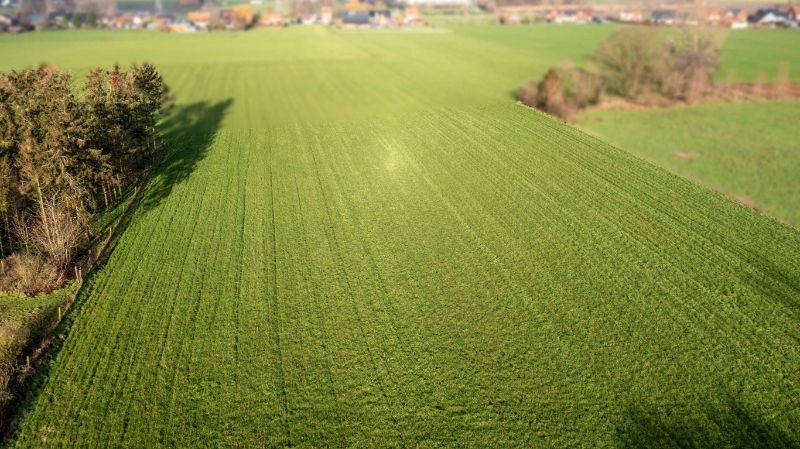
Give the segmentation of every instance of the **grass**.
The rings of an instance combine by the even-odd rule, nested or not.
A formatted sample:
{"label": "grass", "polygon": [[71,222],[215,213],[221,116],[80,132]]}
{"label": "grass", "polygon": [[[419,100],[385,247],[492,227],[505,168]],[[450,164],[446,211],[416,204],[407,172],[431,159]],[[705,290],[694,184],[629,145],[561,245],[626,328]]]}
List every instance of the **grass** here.
{"label": "grass", "polygon": [[550,118],[513,103],[508,92],[565,57],[585,59],[606,27],[545,27],[456,29],[450,33],[349,33],[312,27],[192,36],[108,33],[59,33],[0,40],[5,67],[34,63],[44,57],[78,71],[117,60],[153,60],[165,73],[181,104],[161,126],[171,148],[104,269],[93,278],[66,340],[20,426],[16,447],[378,447],[668,447],[681,442],[699,447],[784,446],[800,442],[800,387],[796,374],[800,359],[800,233]]}
{"label": "grass", "polygon": [[640,111],[598,111],[581,114],[578,119],[578,125],[603,139],[667,169],[755,206],[776,218],[796,225],[800,224],[800,177],[796,176],[800,168],[800,143],[796,135],[795,124],[800,122],[800,101],[734,104],[710,104],[694,107]]}
{"label": "grass", "polygon": [[718,73],[720,81],[727,81],[729,76],[740,82],[750,82],[755,81],[761,72],[765,76],[765,80],[774,81],[779,74],[781,65],[785,65],[788,70],[790,79],[794,81],[800,81],[800,52],[796,51],[800,41],[800,34],[791,29],[780,29],[776,30],[762,29],[752,30],[734,30],[729,33],[722,55],[722,63]]}
{"label": "grass", "polygon": [[56,320],[54,318],[57,312],[57,308],[62,305],[66,296],[73,291],[73,287],[69,285],[65,287],[48,294],[45,294],[32,298],[0,292],[0,321],[10,320],[19,323],[33,327],[36,331],[40,331],[39,327],[43,325],[49,325]]}

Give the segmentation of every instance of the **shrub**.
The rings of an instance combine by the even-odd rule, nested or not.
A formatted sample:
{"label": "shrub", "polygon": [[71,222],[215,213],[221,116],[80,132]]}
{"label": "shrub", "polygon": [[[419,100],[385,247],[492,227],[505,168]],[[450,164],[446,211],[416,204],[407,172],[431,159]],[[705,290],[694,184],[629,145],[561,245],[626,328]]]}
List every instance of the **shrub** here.
{"label": "shrub", "polygon": [[5,269],[4,273],[0,273],[0,291],[11,291],[32,296],[42,293],[51,291],[63,284],[63,277],[57,267],[44,258],[33,254],[23,254],[17,253],[3,260]]}
{"label": "shrub", "polygon": [[705,95],[713,85],[713,76],[719,64],[721,41],[718,36],[706,31],[698,29],[685,29],[669,44],[670,66],[662,85],[661,93],[668,98],[691,102]]}
{"label": "shrub", "polygon": [[0,410],[4,409],[7,402],[12,398],[9,390],[9,386],[14,377],[17,366],[17,359],[28,341],[30,334],[29,328],[13,320],[5,320],[0,325]]}
{"label": "shrub", "polygon": [[577,110],[599,103],[603,88],[603,83],[600,77],[583,69],[578,68],[570,63],[566,63],[548,71],[542,81],[538,83],[529,83],[521,88],[517,97],[525,104],[561,118],[568,121]]}
{"label": "shrub", "polygon": [[601,41],[592,59],[598,66],[608,89],[610,93],[632,99],[648,93],[656,88],[668,67],[663,38],[663,34],[654,28],[632,27],[625,27],[617,30]]}
{"label": "shrub", "polygon": [[661,96],[671,100],[693,101],[705,94],[712,85],[713,75],[719,64],[719,56],[723,35],[700,29],[683,29],[677,32],[668,33],[656,28],[640,28],[624,28],[617,30],[601,42],[592,59],[597,64],[610,93],[632,100]]}

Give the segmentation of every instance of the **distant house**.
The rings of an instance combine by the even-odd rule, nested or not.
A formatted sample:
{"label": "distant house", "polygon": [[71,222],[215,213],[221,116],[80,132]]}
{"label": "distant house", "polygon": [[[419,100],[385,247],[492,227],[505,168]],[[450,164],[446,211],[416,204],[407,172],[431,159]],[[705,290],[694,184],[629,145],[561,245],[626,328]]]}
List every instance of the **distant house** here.
{"label": "distant house", "polygon": [[738,8],[728,8],[724,13],[721,18],[720,24],[728,27],[732,29],[744,29],[748,27],[748,14],[745,10]]}
{"label": "distant house", "polygon": [[372,25],[383,27],[391,24],[391,12],[389,9],[381,8],[376,7],[368,11],[369,16],[369,20]]}
{"label": "distant house", "polygon": [[643,15],[641,11],[637,10],[624,10],[619,13],[619,21],[627,23],[639,23],[643,22]]}
{"label": "distant house", "polygon": [[790,20],[796,22],[800,23],[800,5],[794,5],[789,7],[788,16]]}
{"label": "distant house", "polygon": [[195,32],[197,30],[192,23],[187,20],[176,20],[169,24],[168,27],[169,31],[180,33]]}
{"label": "distant house", "polygon": [[672,25],[676,23],[677,17],[675,11],[671,10],[654,10],[651,14],[651,23],[665,25]]}
{"label": "distant house", "polygon": [[468,6],[477,4],[475,0],[406,0],[403,2],[407,5],[412,6],[416,5],[419,6]]}
{"label": "distant house", "polygon": [[707,24],[716,25],[720,23],[723,15],[717,10],[714,9],[707,11],[703,19]]}
{"label": "distant house", "polygon": [[748,22],[755,25],[763,27],[772,27],[784,25],[790,22],[789,13],[788,11],[782,11],[776,8],[766,8],[762,9],[759,9],[753,14],[748,17]]}
{"label": "distant house", "polygon": [[317,15],[313,13],[308,13],[306,14],[301,14],[299,18],[299,23],[300,23],[304,25],[312,25],[316,23],[317,21]]}
{"label": "distant house", "polygon": [[333,9],[329,6],[322,6],[320,10],[319,22],[326,25],[331,23],[333,19]]}
{"label": "distant house", "polygon": [[578,23],[579,11],[576,9],[567,9],[559,12],[554,19],[554,23]]}
{"label": "distant house", "polygon": [[15,19],[12,17],[8,15],[4,14],[0,14],[0,26],[9,27],[11,27],[14,23]]}
{"label": "distant house", "polygon": [[358,11],[355,10],[351,11],[345,11],[342,16],[342,24],[349,26],[366,26],[370,24],[370,16],[368,11]]}
{"label": "distant house", "polygon": [[281,14],[272,12],[274,13],[268,13],[262,14],[259,20],[259,25],[266,27],[279,27],[283,25],[283,17]]}
{"label": "distant house", "polygon": [[131,19],[130,24],[130,28],[136,30],[144,28],[145,24],[145,18],[140,15],[136,14]]}
{"label": "distant house", "polygon": [[420,17],[419,12],[417,7],[410,6],[405,9],[403,19],[403,24],[408,25],[416,24],[420,21]]}
{"label": "distant house", "polygon": [[547,13],[546,18],[547,21],[560,24],[567,23],[572,23],[585,24],[592,20],[592,9],[575,9],[551,10]]}
{"label": "distant house", "polygon": [[207,30],[211,22],[211,13],[207,11],[190,11],[187,15],[187,19],[197,28],[203,30]]}

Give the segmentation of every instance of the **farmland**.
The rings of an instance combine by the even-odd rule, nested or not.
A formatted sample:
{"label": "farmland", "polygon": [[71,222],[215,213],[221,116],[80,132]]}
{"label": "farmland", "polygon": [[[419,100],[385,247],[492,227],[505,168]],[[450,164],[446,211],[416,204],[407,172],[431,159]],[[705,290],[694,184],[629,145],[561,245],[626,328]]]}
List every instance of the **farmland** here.
{"label": "farmland", "polygon": [[156,64],[174,89],[178,104],[161,125],[169,150],[105,268],[90,279],[91,292],[75,307],[70,333],[22,422],[15,443],[19,447],[389,447],[670,447],[681,444],[697,447],[777,447],[800,443],[800,325],[800,233],[562,123],[514,103],[509,92],[562,59],[585,60],[609,27],[471,28],[417,32],[350,32],[311,27],[188,36],[147,33],[53,33],[0,37],[3,69],[47,60],[79,73],[94,65],[147,60]]}

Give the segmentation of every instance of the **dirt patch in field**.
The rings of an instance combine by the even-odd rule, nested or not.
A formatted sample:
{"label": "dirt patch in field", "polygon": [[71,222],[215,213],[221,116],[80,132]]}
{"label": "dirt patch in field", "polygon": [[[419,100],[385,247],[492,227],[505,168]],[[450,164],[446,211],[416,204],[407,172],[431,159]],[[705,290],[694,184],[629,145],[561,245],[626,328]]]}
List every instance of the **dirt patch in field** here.
{"label": "dirt patch in field", "polygon": [[763,211],[759,208],[754,198],[744,196],[742,197],[738,197],[735,199],[737,203],[750,208],[754,210],[759,213]]}
{"label": "dirt patch in field", "polygon": [[677,151],[672,154],[681,159],[688,160],[693,160],[698,158],[702,155],[701,154],[697,152],[687,151]]}

